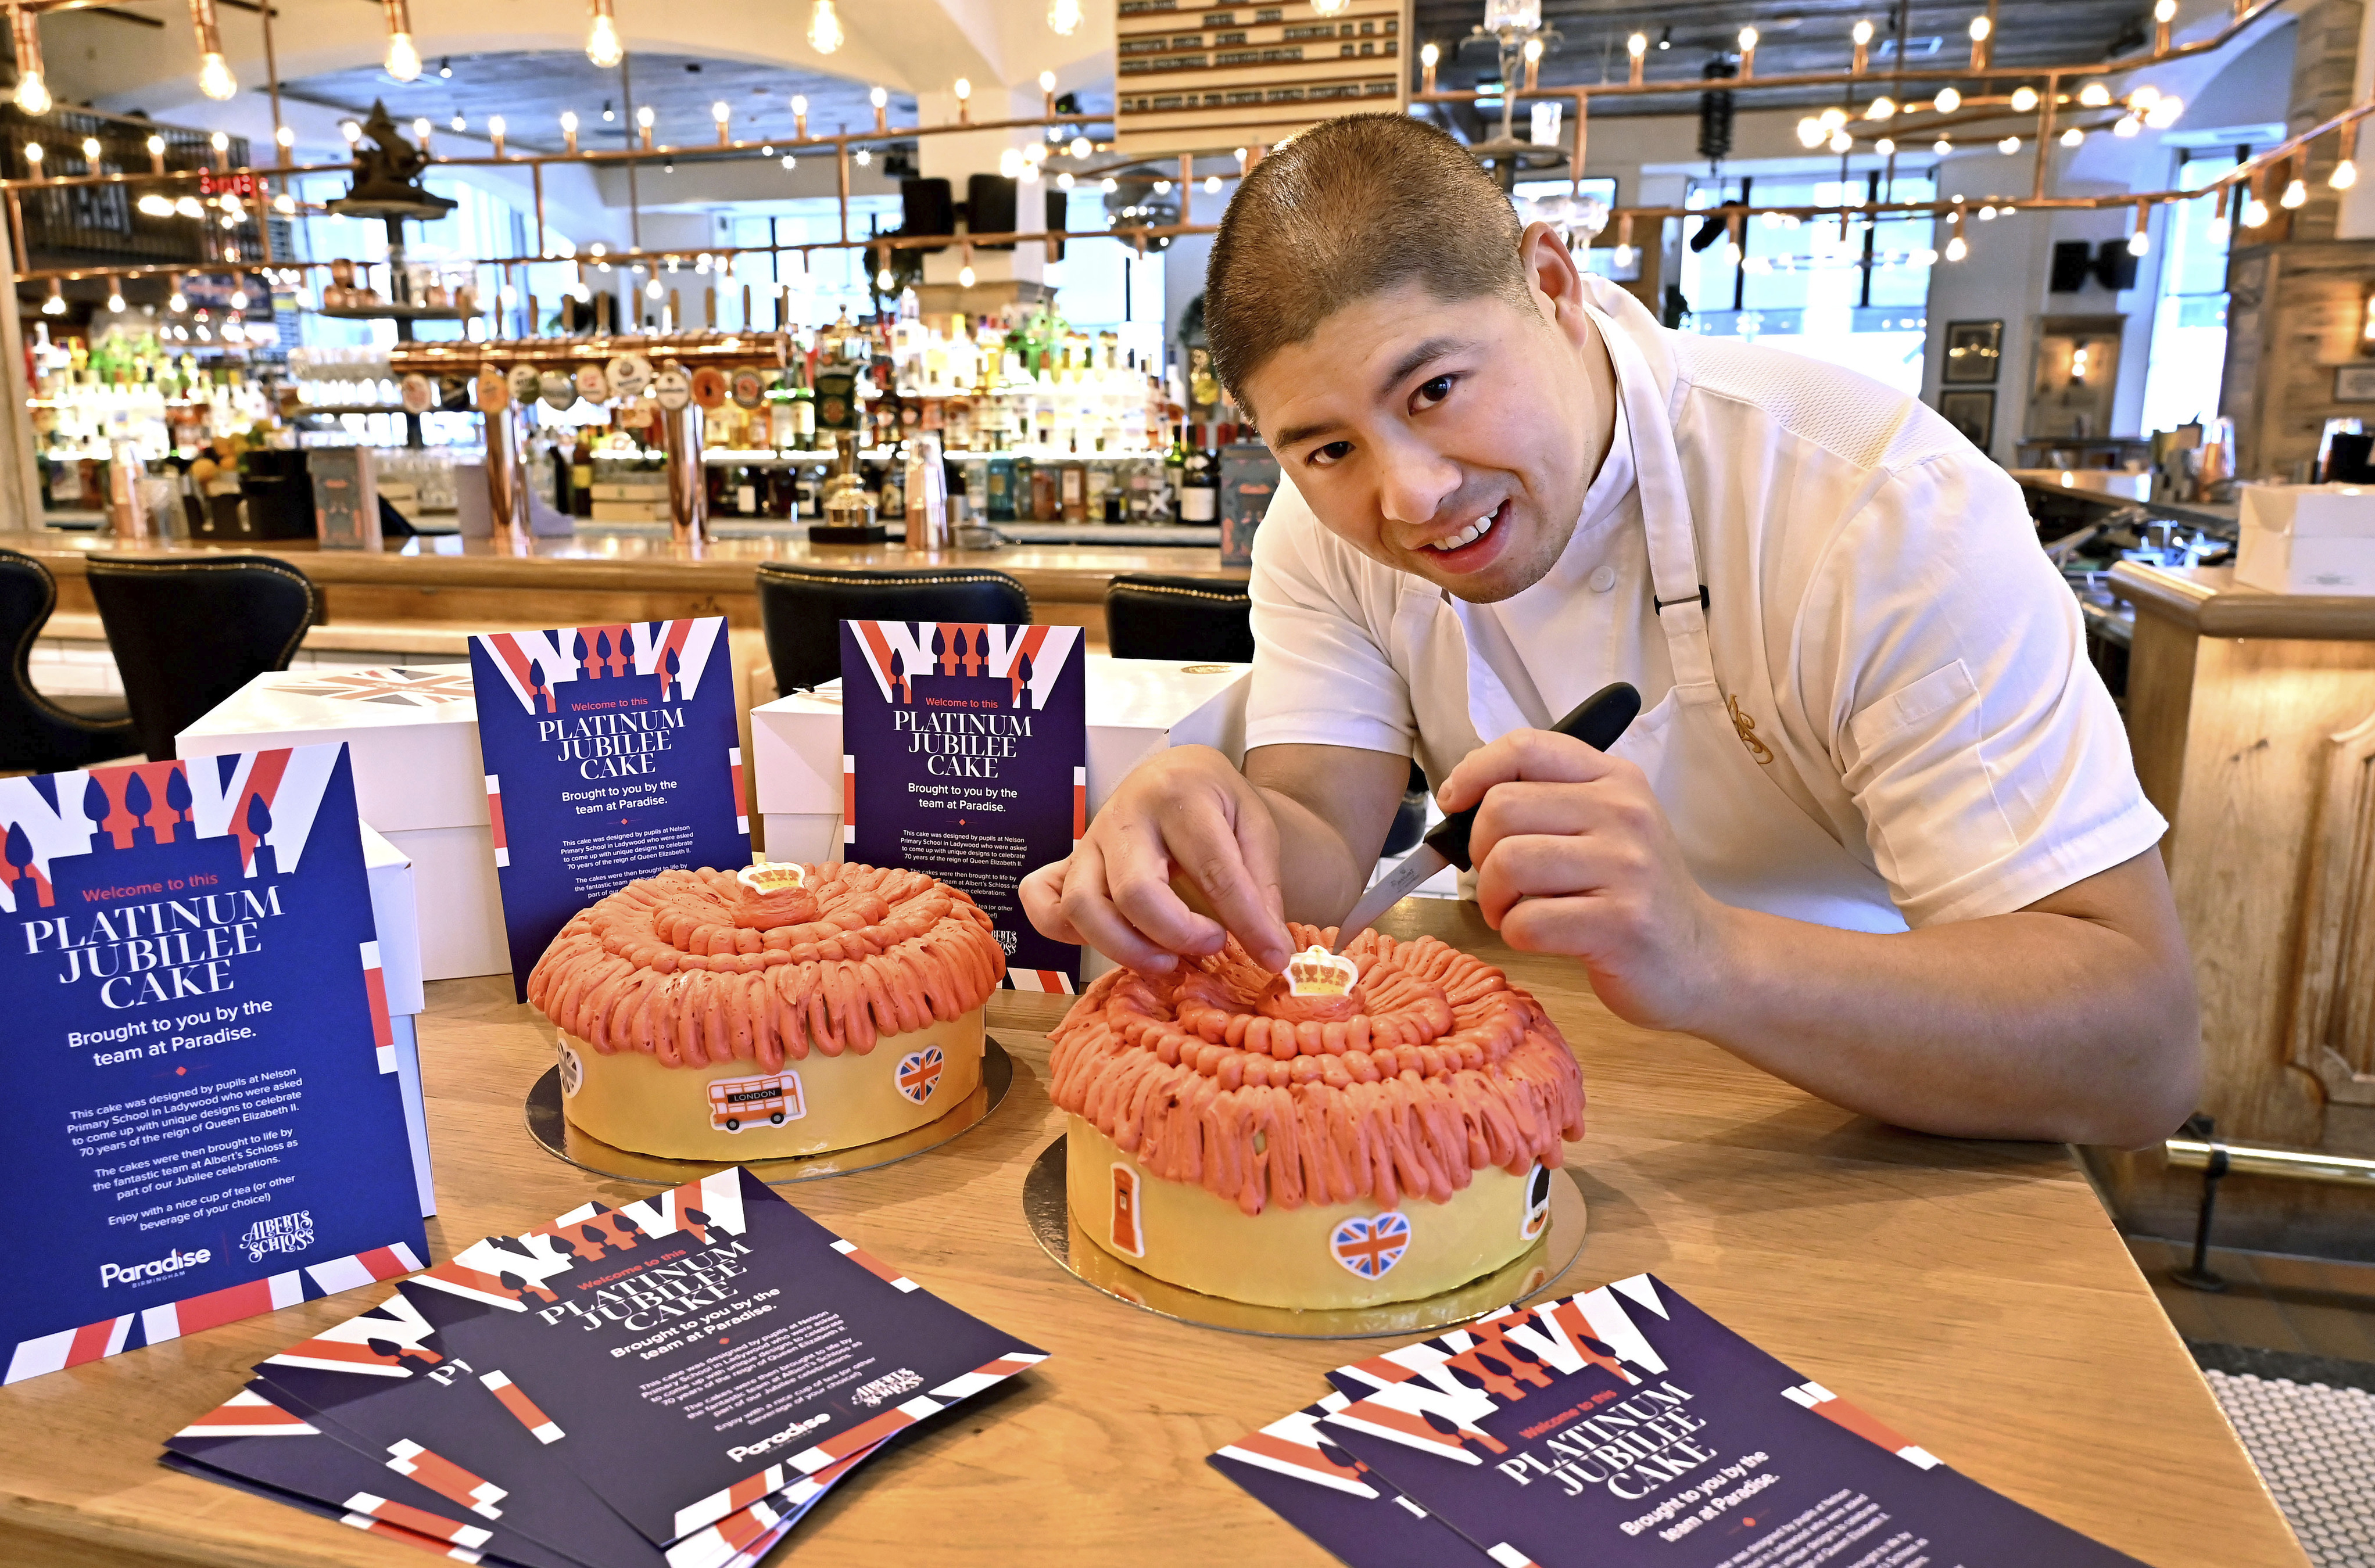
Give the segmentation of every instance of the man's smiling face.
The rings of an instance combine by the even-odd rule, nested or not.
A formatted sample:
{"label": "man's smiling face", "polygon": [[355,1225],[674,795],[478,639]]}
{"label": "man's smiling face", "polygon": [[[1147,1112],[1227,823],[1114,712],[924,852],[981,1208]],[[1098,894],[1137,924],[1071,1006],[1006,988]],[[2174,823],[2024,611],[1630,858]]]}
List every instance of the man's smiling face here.
{"label": "man's smiling face", "polygon": [[1361,298],[1330,315],[1308,340],[1280,349],[1247,378],[1246,396],[1282,468],[1324,525],[1367,556],[1478,603],[1506,599],[1542,579],[1566,548],[1613,427],[1613,378],[1596,331],[1582,313],[1575,277],[1542,279],[1537,246],[1527,244],[1530,276],[1552,285],[1530,311],[1496,295],[1444,302],[1414,281]]}

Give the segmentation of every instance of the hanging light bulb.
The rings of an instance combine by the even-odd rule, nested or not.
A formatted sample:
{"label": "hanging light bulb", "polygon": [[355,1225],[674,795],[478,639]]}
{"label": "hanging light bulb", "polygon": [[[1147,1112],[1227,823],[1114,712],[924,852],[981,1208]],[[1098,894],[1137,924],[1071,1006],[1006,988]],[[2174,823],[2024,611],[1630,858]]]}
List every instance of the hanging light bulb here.
{"label": "hanging light bulb", "polygon": [[12,7],[11,19],[18,72],[13,100],[21,112],[35,117],[48,113],[54,100],[47,87],[39,38],[36,14],[26,7]]}
{"label": "hanging light bulb", "polygon": [[191,0],[191,13],[200,60],[197,83],[203,94],[213,100],[227,100],[237,93],[237,82],[222,53],[214,0]]}
{"label": "hanging light bulb", "polygon": [[1084,135],[1073,137],[1067,149],[1069,156],[1076,159],[1083,159],[1091,156],[1093,150],[1093,146]]}
{"label": "hanging light bulb", "polygon": [[782,168],[787,171],[793,171],[797,166],[797,159],[794,155],[786,154],[782,156],[780,162]]}
{"label": "hanging light bulb", "polygon": [[1943,253],[1944,259],[1951,263],[1958,263],[1966,259],[1968,253],[1968,245],[1958,228],[1950,238]]}
{"label": "hanging light bulb", "polygon": [[975,287],[976,276],[972,265],[968,263],[961,267],[957,277],[961,287],[968,289]]}
{"label": "hanging light bulb", "polygon": [[2266,227],[2270,219],[2271,214],[2263,200],[2255,195],[2249,198],[2244,207],[2243,218],[2244,227],[2251,229],[2261,229]]}
{"label": "hanging light bulb", "polygon": [[860,147],[854,154],[854,162],[860,167],[866,167],[870,165],[872,158],[871,148]]}
{"label": "hanging light bulb", "polygon": [[730,104],[722,100],[714,102],[710,110],[716,127],[718,144],[722,146],[727,145],[729,141],[729,124],[731,113]]}
{"label": "hanging light bulb", "polygon": [[2115,136],[2124,138],[2131,138],[2138,135],[2142,127],[2142,121],[2133,113],[2122,116],[2113,123],[2112,130]]}
{"label": "hanging light bulb", "polygon": [[449,128],[458,134],[467,130],[467,122],[466,117],[457,112],[451,118],[449,122]]}
{"label": "hanging light bulb", "polygon": [[2174,96],[2161,96],[2144,117],[2146,124],[2156,129],[2165,129],[2175,124],[2182,113],[2183,100]]}
{"label": "hanging light bulb", "polygon": [[350,119],[340,122],[340,133],[351,149],[359,145],[362,132],[359,123]]}
{"label": "hanging light bulb", "polygon": [[1826,134],[1845,124],[1847,117],[1844,111],[1836,107],[1824,109],[1817,117],[1817,123]]}
{"label": "hanging light bulb", "polygon": [[1894,100],[1883,94],[1873,100],[1864,116],[1867,120],[1881,121],[1893,117],[1898,110]]}
{"label": "hanging light bulb", "polygon": [[30,142],[25,145],[23,154],[34,177],[38,178],[41,175],[46,154],[43,146],[37,142]]}
{"label": "hanging light bulb", "polygon": [[2080,127],[2072,126],[2065,129],[2059,137],[2060,144],[2066,147],[2075,148],[2083,144],[2085,133]]}
{"label": "hanging light bulb", "polygon": [[[1048,28],[1059,36],[1069,37],[1078,31],[1084,19],[1081,0],[1049,0],[1046,15]],[[1324,6],[1315,1],[1315,9],[1324,14],[1330,14]],[[1340,10],[1350,0],[1331,0]]]}
{"label": "hanging light bulb", "polygon": [[875,282],[879,292],[889,293],[892,287],[894,280],[893,275],[888,267],[878,270]]}
{"label": "hanging light bulb", "polygon": [[2016,136],[2007,136],[2000,140],[1997,145],[2000,153],[2009,156],[2016,154],[2021,150],[2021,138]]}
{"label": "hanging light bulb", "polygon": [[1797,125],[1797,135],[1802,146],[1811,149],[1821,145],[1825,138],[1825,132],[1819,120],[1812,116],[1801,118]]}
{"label": "hanging light bulb", "polygon": [[120,279],[110,277],[110,291],[105,306],[111,312],[121,313],[126,310],[126,305],[122,290]]}
{"label": "hanging light bulb", "polygon": [[2016,112],[2025,113],[2034,111],[2040,101],[2039,95],[2033,88],[2023,86],[2015,90],[2010,99],[2010,106]]}
{"label": "hanging light bulb", "polygon": [[1831,135],[1828,143],[1829,150],[1836,154],[1845,155],[1851,150],[1853,144],[1853,137],[1842,127]]}
{"label": "hanging light bulb", "polygon": [[2111,95],[2108,87],[2102,81],[2088,82],[2082,88],[2078,96],[2078,101],[2083,107],[2098,108],[2108,106],[2111,100]]}
{"label": "hanging light bulb", "polygon": [[384,0],[388,36],[384,65],[388,76],[400,82],[409,83],[417,79],[422,72],[422,62],[414,43],[408,18],[408,0]]}
{"label": "hanging light bulb", "polygon": [[1890,137],[1882,137],[1874,142],[1874,154],[1884,158],[1893,157],[1897,149],[1896,143]]}
{"label": "hanging light bulb", "polygon": [[560,124],[564,135],[567,150],[573,153],[577,150],[577,136],[579,125],[579,118],[573,111],[564,111],[560,117]]}
{"label": "hanging light bulb", "polygon": [[1959,109],[1963,98],[1956,88],[1949,86],[1940,90],[1933,100],[1933,107],[1939,114],[1952,114]]}
{"label": "hanging light bulb", "polygon": [[1932,143],[1932,149],[1934,155],[1940,158],[1945,158],[1952,150],[1951,139],[1942,135]]}
{"label": "hanging light bulb", "polygon": [[811,46],[822,54],[830,54],[837,50],[845,41],[845,35],[833,0],[813,0],[807,37]]}
{"label": "hanging light bulb", "polygon": [[169,279],[170,291],[167,306],[169,312],[176,314],[185,313],[188,309],[188,301],[183,291],[181,273],[172,273]]}
{"label": "hanging light bulb", "polygon": [[243,312],[249,307],[249,297],[242,285],[236,287],[229,298],[230,308],[235,312]]}
{"label": "hanging light bulb", "polygon": [[159,193],[151,193],[139,197],[136,207],[142,215],[154,218],[167,218],[173,215],[174,206],[172,199]]}
{"label": "hanging light bulb", "polygon": [[2337,162],[2329,174],[2327,183],[2332,189],[2347,190],[2357,183],[2357,173],[2353,160],[2346,157]]}
{"label": "hanging light bulb", "polygon": [[61,283],[57,278],[51,278],[49,286],[51,291],[41,306],[41,312],[47,315],[61,315],[65,313],[67,307],[63,296]]}
{"label": "hanging light bulb", "polygon": [[2286,183],[2280,196],[2279,206],[2286,209],[2296,209],[2304,205],[2307,199],[2307,193],[2304,182],[2297,172]]}
{"label": "hanging light bulb", "polygon": [[645,285],[644,292],[649,299],[656,301],[662,299],[665,294],[664,287],[657,277],[654,277]]}
{"label": "hanging light bulb", "polygon": [[2126,243],[2127,253],[2133,256],[2143,257],[2148,253],[2150,247],[2150,237],[2147,230],[2141,227],[2133,231]]}
{"label": "hanging light bulb", "polygon": [[600,69],[613,69],[619,66],[625,53],[615,19],[614,0],[590,0],[590,22],[585,52],[590,64]]}

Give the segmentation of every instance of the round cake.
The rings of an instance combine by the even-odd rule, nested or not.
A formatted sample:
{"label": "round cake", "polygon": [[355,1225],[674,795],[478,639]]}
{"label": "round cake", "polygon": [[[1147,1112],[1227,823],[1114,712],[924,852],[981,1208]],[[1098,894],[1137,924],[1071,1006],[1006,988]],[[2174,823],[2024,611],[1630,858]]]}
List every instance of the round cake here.
{"label": "round cake", "polygon": [[1491,1272],[1531,1248],[1548,1225],[1551,1173],[1562,1163],[1562,1141],[1581,1137],[1584,1098],[1577,1063],[1541,1007],[1492,966],[1428,937],[1406,943],[1368,931],[1341,957],[1328,953],[1320,929],[1294,925],[1295,940],[1313,944],[1278,975],[1252,962],[1236,944],[1157,980],[1117,970],[1093,983],[1052,1034],[1051,1097],[1069,1115],[1066,1158],[1070,1212],[1094,1244],[1150,1275],[1202,1293],[1301,1310],[1356,1307],[1429,1297]]}
{"label": "round cake", "polygon": [[527,999],[556,1025],[565,1118],[573,1126],[615,1148],[651,1155],[738,1162],[821,1152],[874,1142],[932,1122],[970,1095],[981,1079],[984,1004],[1005,973],[1004,956],[988,917],[963,893],[920,873],[845,864],[819,868],[782,864],[728,871],[673,871],[632,883],[573,917],[552,942],[529,976]]}

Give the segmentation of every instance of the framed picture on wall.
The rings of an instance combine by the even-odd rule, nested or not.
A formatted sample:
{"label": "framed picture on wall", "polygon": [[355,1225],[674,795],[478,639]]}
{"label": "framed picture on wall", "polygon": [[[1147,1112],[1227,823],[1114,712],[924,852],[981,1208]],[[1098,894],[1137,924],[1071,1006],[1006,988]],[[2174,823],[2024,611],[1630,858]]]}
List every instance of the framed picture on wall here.
{"label": "framed picture on wall", "polygon": [[2333,400],[2336,402],[2375,402],[2375,364],[2340,366],[2335,369]]}
{"label": "framed picture on wall", "polygon": [[1941,394],[1938,407],[1942,416],[1984,454],[1991,445],[1996,395],[1993,389],[1947,391]]}
{"label": "framed picture on wall", "polygon": [[1997,381],[2003,324],[2001,319],[1949,322],[1945,327],[1944,352],[1940,380],[1945,384],[1992,384]]}

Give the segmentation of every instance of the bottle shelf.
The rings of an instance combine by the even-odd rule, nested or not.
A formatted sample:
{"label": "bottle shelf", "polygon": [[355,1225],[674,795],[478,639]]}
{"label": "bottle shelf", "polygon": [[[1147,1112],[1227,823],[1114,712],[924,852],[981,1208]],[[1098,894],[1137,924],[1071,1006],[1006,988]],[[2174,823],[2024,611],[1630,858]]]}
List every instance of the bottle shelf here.
{"label": "bottle shelf", "polygon": [[460,321],[473,319],[477,312],[466,312],[455,307],[434,307],[383,303],[378,305],[320,307],[310,313],[330,318],[359,320]]}

